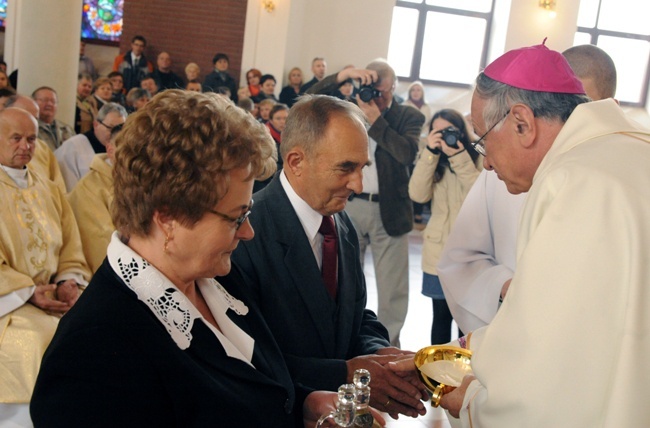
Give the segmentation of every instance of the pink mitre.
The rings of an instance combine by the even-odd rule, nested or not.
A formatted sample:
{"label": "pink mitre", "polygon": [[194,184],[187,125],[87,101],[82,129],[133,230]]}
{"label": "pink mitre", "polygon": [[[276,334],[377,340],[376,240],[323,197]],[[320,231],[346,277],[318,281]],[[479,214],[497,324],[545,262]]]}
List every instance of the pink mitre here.
{"label": "pink mitre", "polygon": [[541,92],[575,94],[585,94],[582,83],[576,76],[564,56],[559,52],[551,50],[545,46],[546,37],[542,44],[508,51],[490,64],[484,69],[484,74],[492,79],[516,88]]}

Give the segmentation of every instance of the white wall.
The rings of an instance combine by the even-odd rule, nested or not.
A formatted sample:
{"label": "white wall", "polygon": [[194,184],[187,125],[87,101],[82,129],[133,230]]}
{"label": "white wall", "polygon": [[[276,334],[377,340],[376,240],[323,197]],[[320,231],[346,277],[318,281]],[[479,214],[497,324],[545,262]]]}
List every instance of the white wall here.
{"label": "white wall", "polygon": [[572,46],[578,17],[579,0],[557,0],[556,17],[551,19],[549,12],[539,7],[537,1],[524,1],[518,0],[511,3],[510,15],[504,52],[516,48],[541,44],[545,37],[549,37],[546,44],[550,49],[562,51]]}
{"label": "white wall", "polygon": [[96,69],[100,76],[107,76],[112,70],[113,63],[116,56],[120,53],[118,47],[101,45],[91,44],[86,43],[85,55],[92,59]]}
{"label": "white wall", "polygon": [[245,81],[245,71],[253,67],[275,75],[279,87],[285,85],[288,71],[296,65],[302,69],[306,80],[312,79],[311,62],[314,57],[324,57],[328,65],[328,73],[333,73],[351,63],[361,67],[378,57],[386,57],[394,0],[332,0],[324,1],[302,0],[275,0],[276,8],[272,13],[266,12],[261,6],[261,0],[249,0],[242,63],[242,81]]}
{"label": "white wall", "polygon": [[[81,19],[81,3],[76,0],[60,0],[55,3],[48,0],[10,0],[8,6],[7,24],[5,32],[4,57],[10,71],[19,70],[17,91],[28,96],[39,86],[51,86],[57,90],[59,101],[57,117],[68,124],[74,123],[76,77],[78,66],[78,60]],[[52,27],[53,23],[67,29],[66,31],[53,31]]]}
{"label": "white wall", "polygon": [[[325,57],[328,64],[328,75],[351,63],[360,68],[377,57],[386,57],[394,0],[275,0],[276,10],[270,14],[262,10],[261,0],[249,0],[241,78],[245,81],[245,71],[252,67],[274,74],[278,80],[278,89],[286,83],[288,70],[295,66],[302,68],[306,80],[311,79],[311,60],[317,56]],[[561,0],[557,2],[556,17],[552,20],[546,11],[540,8],[537,0],[496,0],[488,63],[509,49],[539,44],[548,36],[546,44],[549,48],[561,51],[572,46],[577,20],[579,0]],[[471,90],[428,85],[426,89],[426,98],[435,110],[450,107],[465,113],[469,111]],[[637,120],[650,125],[650,117],[647,110],[626,108]],[[409,82],[400,82],[397,87],[397,94],[404,96]]]}

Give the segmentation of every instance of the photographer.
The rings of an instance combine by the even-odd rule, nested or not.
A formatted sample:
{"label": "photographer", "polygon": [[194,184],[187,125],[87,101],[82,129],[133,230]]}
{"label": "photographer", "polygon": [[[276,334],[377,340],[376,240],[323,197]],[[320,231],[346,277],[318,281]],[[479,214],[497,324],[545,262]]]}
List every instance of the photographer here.
{"label": "photographer", "polygon": [[436,269],[442,250],[465,197],[480,173],[482,159],[472,146],[472,140],[463,117],[459,112],[451,109],[443,109],[433,115],[429,128],[426,147],[421,151],[409,183],[409,193],[414,202],[425,203],[431,201],[431,216],[423,234],[422,263],[423,274],[422,293],[433,299],[433,320],[431,334],[431,344],[442,344],[451,341],[451,330],[452,316],[446,302]]}
{"label": "photographer", "polygon": [[397,81],[394,70],[383,60],[375,60],[364,69],[347,68],[322,80],[307,92],[334,95],[341,84],[351,77],[361,85],[356,101],[368,120],[369,151],[370,165],[363,169],[363,190],[348,203],[346,210],[355,225],[361,246],[361,260],[363,264],[366,246],[371,244],[378,291],[378,318],[389,332],[391,345],[399,347],[399,335],[405,319],[408,307],[408,233],[413,229],[413,207],[407,192],[409,180],[408,169],[416,157],[420,131],[425,118],[417,109],[392,101]]}

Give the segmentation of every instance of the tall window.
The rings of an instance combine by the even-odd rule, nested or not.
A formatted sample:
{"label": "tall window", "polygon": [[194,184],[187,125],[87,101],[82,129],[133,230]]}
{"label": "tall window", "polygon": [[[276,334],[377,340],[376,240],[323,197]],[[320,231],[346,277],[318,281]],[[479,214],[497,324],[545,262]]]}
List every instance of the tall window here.
{"label": "tall window", "polygon": [[612,57],[617,69],[617,83],[616,98],[623,104],[642,107],[646,105],[650,72],[650,26],[647,21],[650,14],[650,2],[634,0],[581,0],[578,19],[578,26],[573,45],[588,44],[593,44],[604,50]]}
{"label": "tall window", "polygon": [[468,87],[472,84],[480,70],[485,67],[494,5],[494,0],[397,0],[394,8],[388,54],[388,61],[394,68],[398,76],[410,80],[419,80],[440,85]]}

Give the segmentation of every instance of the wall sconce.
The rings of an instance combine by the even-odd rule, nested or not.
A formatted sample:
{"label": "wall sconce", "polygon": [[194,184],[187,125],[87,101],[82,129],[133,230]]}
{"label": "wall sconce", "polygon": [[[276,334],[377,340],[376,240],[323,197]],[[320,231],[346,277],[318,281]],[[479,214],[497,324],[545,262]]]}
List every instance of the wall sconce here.
{"label": "wall sconce", "polygon": [[273,12],[275,8],[275,4],[273,0],[262,0],[262,4],[264,8],[268,13],[272,13]]}
{"label": "wall sconce", "polygon": [[539,7],[544,9],[544,10],[548,11],[549,15],[552,19],[556,17],[556,0],[539,0]]}

